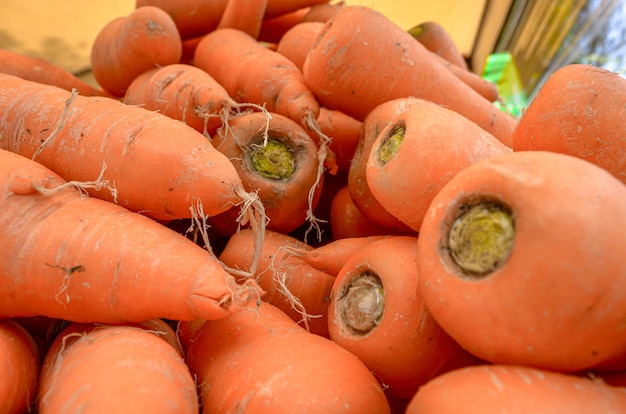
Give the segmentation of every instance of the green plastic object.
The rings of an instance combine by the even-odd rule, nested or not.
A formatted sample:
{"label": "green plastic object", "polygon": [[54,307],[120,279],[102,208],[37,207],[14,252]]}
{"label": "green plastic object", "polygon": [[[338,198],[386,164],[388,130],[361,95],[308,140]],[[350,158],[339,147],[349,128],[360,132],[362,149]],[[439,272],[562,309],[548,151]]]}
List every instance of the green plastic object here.
{"label": "green plastic object", "polygon": [[523,87],[515,61],[510,52],[499,52],[488,56],[485,63],[482,75],[483,78],[496,84],[498,88],[501,100],[494,103],[502,110],[511,114],[517,118],[521,116],[528,103],[528,99],[524,91]]}

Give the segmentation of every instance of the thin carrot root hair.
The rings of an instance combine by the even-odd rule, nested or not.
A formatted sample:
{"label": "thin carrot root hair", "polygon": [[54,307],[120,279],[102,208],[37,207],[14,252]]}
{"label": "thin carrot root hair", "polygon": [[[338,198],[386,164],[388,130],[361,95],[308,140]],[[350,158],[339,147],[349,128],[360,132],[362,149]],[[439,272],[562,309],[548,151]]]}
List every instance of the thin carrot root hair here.
{"label": "thin carrot root hair", "polygon": [[71,106],[75,99],[79,95],[77,89],[73,88],[70,97],[66,100],[64,109],[62,113],[58,123],[55,128],[49,136],[43,141],[32,157],[34,161],[43,150],[46,145],[53,140],[56,136],[64,127],[68,117],[71,115],[74,110]]}
{"label": "thin carrot root hair", "polygon": [[77,180],[68,181],[52,188],[48,188],[38,184],[33,183],[32,185],[35,190],[42,195],[52,195],[69,187],[73,187],[79,190],[82,196],[89,196],[87,189],[92,189],[99,191],[106,189],[113,195],[113,202],[117,204],[117,200],[118,192],[116,186],[103,178],[104,173],[107,167],[106,163],[103,163],[103,167],[98,177],[93,181],[75,181]]}
{"label": "thin carrot root hair", "polygon": [[[271,112],[266,109],[265,105],[260,105],[253,103],[241,103],[229,98],[226,105],[222,110],[219,115],[221,119],[223,126],[228,134],[226,136],[232,135],[228,121],[231,116],[239,116],[255,110],[264,113],[267,119],[263,131],[264,145],[266,145],[269,139],[269,127],[272,116]],[[205,122],[205,129],[206,131],[206,126],[208,119]]]}

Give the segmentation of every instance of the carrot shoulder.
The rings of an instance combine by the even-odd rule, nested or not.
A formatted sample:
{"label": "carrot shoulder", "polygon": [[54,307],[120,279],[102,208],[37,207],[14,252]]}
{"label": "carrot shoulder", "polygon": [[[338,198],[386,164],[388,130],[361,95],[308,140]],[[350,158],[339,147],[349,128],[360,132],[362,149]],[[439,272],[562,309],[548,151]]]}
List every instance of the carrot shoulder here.
{"label": "carrot shoulder", "polygon": [[2,192],[0,196],[0,258],[2,279],[1,290],[0,317],[35,316],[40,315],[72,321],[113,323],[128,321],[143,321],[154,318],[165,318],[177,320],[225,317],[238,308],[237,302],[246,302],[245,295],[239,296],[234,280],[224,269],[216,257],[191,241],[155,221],[110,202],[86,196],[44,166],[17,154],[1,150],[0,177]]}
{"label": "carrot shoulder", "polygon": [[73,96],[64,90],[23,80],[9,75],[0,75],[0,108],[5,115],[0,121],[0,147],[37,160],[69,181],[77,181],[86,184],[86,190],[93,196],[116,202],[131,210],[159,219],[191,218],[190,208],[197,200],[201,201],[205,214],[211,215],[225,211],[241,200],[235,193],[241,186],[241,180],[230,160],[217,151],[203,135],[192,128],[167,116],[138,107],[130,106],[109,98]]}

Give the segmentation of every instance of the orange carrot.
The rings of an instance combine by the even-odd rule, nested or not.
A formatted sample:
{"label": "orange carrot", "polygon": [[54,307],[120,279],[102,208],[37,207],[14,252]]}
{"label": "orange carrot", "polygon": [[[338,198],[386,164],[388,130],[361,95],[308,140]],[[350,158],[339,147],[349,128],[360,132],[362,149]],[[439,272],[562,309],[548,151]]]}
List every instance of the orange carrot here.
{"label": "orange carrot", "polygon": [[310,7],[317,4],[321,4],[328,3],[330,0],[268,0],[266,11],[266,18],[271,18],[300,10]]}
{"label": "orange carrot", "polygon": [[358,358],[332,341],[305,331],[279,309],[263,301],[258,307],[250,307],[218,323],[211,321],[205,322],[191,344],[187,354],[188,364],[200,387],[200,397],[204,412],[295,413],[307,414],[324,413],[372,413],[383,414],[391,413],[384,392],[372,374]]}
{"label": "orange carrot", "polygon": [[609,386],[597,380],[524,366],[506,365],[477,365],[463,368],[446,373],[432,380],[421,388],[410,401],[405,414],[453,413],[484,414],[506,413],[511,414],[540,413],[561,413],[576,414],[599,413],[618,413],[626,411],[626,388]]}
{"label": "orange carrot", "polygon": [[413,96],[434,102],[457,112],[474,122],[506,144],[510,143],[510,137],[516,122],[515,118],[505,113],[475,91],[433,58],[431,53],[404,30],[379,12],[369,7],[354,5],[345,7],[327,23],[314,48],[308,55],[303,68],[305,81],[320,103],[346,113],[361,121],[378,105],[391,99]]}
{"label": "orange carrot", "polygon": [[3,190],[0,199],[0,260],[5,281],[1,286],[0,317],[45,316],[73,321],[111,323],[141,321],[159,317],[177,320],[224,317],[237,310],[241,302],[254,299],[246,294],[258,295],[257,289],[238,289],[233,277],[226,272],[216,257],[184,237],[156,222],[113,203],[86,196],[41,164],[5,150],[0,150],[0,181]]}
{"label": "orange carrot", "polygon": [[366,177],[368,186],[374,196],[385,209],[416,232],[420,231],[421,223],[432,200],[441,188],[456,174],[475,162],[512,151],[490,134],[458,113],[431,102],[422,100],[420,104],[416,103],[396,117],[393,121],[382,130],[374,142],[366,166]]}
{"label": "orange carrot", "polygon": [[[413,233],[413,230],[386,210],[374,196],[368,186],[366,176],[366,166],[372,146],[377,137],[384,128],[392,123],[394,118],[412,106],[420,104],[422,100],[410,97],[394,99],[381,104],[372,110],[363,122],[358,142],[350,166],[348,174],[348,187],[354,205],[366,219],[380,227],[388,229],[387,232],[398,232]],[[346,209],[351,209],[346,203]],[[354,215],[355,221],[358,215]],[[339,226],[343,224],[338,221]]]}
{"label": "orange carrot", "polygon": [[65,69],[52,62],[39,57],[26,55],[8,50],[0,49],[0,73],[3,73],[15,76],[31,81],[49,85],[56,86],[69,91],[76,89],[79,94],[86,96],[110,96],[110,94],[92,86]]}
{"label": "orange carrot", "polygon": [[193,0],[135,0],[135,7],[138,8],[148,6],[152,6],[160,8],[168,13],[174,21],[180,35],[183,40],[189,39],[207,34],[216,28],[226,8],[228,0],[205,0],[201,1]]}
{"label": "orange carrot", "polygon": [[199,407],[195,382],[179,350],[166,340],[160,339],[160,335],[173,336],[163,324],[150,323],[145,325],[123,326],[92,324],[71,324],[57,338],[46,355],[40,379],[38,400],[40,412],[76,412],[88,409],[100,412],[115,412],[121,410],[129,412],[198,413]]}
{"label": "orange carrot", "polygon": [[328,312],[329,333],[332,340],[359,357],[380,381],[388,395],[408,399],[427,381],[449,370],[477,362],[476,358],[462,349],[437,323],[426,307],[418,285],[420,276],[417,271],[417,238],[408,236],[392,236],[373,241],[352,254],[341,269],[334,282]]}
{"label": "orange carrot", "polygon": [[265,14],[268,0],[228,0],[224,11],[216,29],[227,28],[237,29],[246,33],[256,39],[259,35],[262,24]]}
{"label": "orange carrot", "polygon": [[278,42],[276,51],[286,57],[294,63],[298,69],[302,70],[302,67],[307,54],[313,47],[315,41],[322,28],[324,27],[324,23],[320,22],[302,22],[292,27],[282,36]]}
{"label": "orange carrot", "polygon": [[158,219],[189,218],[196,199],[200,200],[206,215],[219,214],[242,200],[235,193],[242,189],[241,179],[231,162],[211,145],[203,135],[180,122],[158,113],[127,105],[113,99],[75,96],[64,90],[0,74],[0,88],[4,91],[0,99],[0,108],[5,115],[0,121],[0,147],[37,160],[67,180],[81,183],[90,195],[117,202],[127,208]]}
{"label": "orange carrot", "polygon": [[304,22],[326,22],[339,12],[345,5],[345,1],[331,2],[317,4],[310,6],[307,12],[304,16],[302,20]]}
{"label": "orange carrot", "polygon": [[18,322],[12,319],[1,319],[0,324],[0,365],[2,365],[2,380],[0,380],[0,405],[4,414],[22,414],[31,411],[30,408],[35,399],[35,392],[39,375],[41,355],[36,343],[30,333]]}
{"label": "orange carrot", "polygon": [[[334,277],[309,265],[294,253],[311,249],[312,247],[291,236],[267,229],[263,242],[256,270],[253,275],[254,279],[265,293],[261,299],[280,309],[292,318],[297,323],[313,333],[322,336],[328,337],[327,312],[330,290],[333,283]],[[232,235],[219,257],[223,264],[234,269],[249,270],[255,254],[254,244],[256,235],[249,229],[244,229]],[[241,282],[245,282],[249,277],[237,279]]]}
{"label": "orange carrot", "polygon": [[338,240],[346,238],[362,237],[382,235],[399,234],[404,232],[395,231],[372,221],[362,213],[360,209],[356,206],[351,196],[349,187],[346,185],[335,194],[332,200],[331,206],[330,223],[332,236],[334,240]]}
{"label": "orange carrot", "polygon": [[625,363],[626,331],[621,329],[626,308],[626,263],[626,245],[623,230],[626,226],[626,187],[612,175],[593,164],[575,157],[546,151],[523,151],[504,154],[473,164],[457,174],[440,190],[430,206],[421,228],[418,244],[420,284],[427,305],[441,326],[466,349],[489,362],[519,364],[572,373],[609,364],[614,370]]}
{"label": "orange carrot", "polygon": [[264,18],[261,27],[260,32],[258,36],[258,40],[270,43],[277,44],[285,33],[294,26],[302,21],[303,18],[310,9],[306,7],[271,18]]}
{"label": "orange carrot", "polygon": [[626,79],[605,69],[585,64],[571,64],[560,68],[551,74],[524,112],[513,135],[513,147],[514,151],[533,150],[544,150],[572,155],[589,161],[607,170],[626,184],[626,141],[622,132],[625,127],[622,109],[626,104]]}
{"label": "orange carrot", "polygon": [[464,57],[460,52],[456,44],[449,31],[439,23],[432,21],[426,21],[408,30],[410,34],[426,48],[456,66],[468,71],[468,66]]}
{"label": "orange carrot", "polygon": [[92,44],[91,55],[91,68],[96,81],[108,92],[115,96],[122,97],[130,84],[137,76],[149,69],[179,62],[182,55],[182,43],[180,35],[172,18],[163,10],[157,7],[146,6],[135,9],[129,15],[115,18],[101,28]]}
{"label": "orange carrot", "polygon": [[[241,177],[244,189],[249,192],[256,192],[259,199],[265,206],[265,213],[269,221],[266,228],[288,234],[309,220],[314,220],[313,212],[318,203],[323,185],[323,179],[317,184],[317,176],[319,168],[317,155],[318,147],[315,142],[301,126],[287,117],[274,113],[268,123],[266,114],[259,112],[250,112],[232,119],[227,126],[220,128],[213,138],[213,145],[231,161]],[[209,224],[220,229],[228,236],[232,235],[239,226],[238,220],[239,209],[230,209],[209,219]]]}
{"label": "orange carrot", "polygon": [[149,110],[156,111],[183,122],[210,138],[224,122],[238,104],[232,100],[224,88],[206,72],[194,66],[186,64],[173,64],[157,68],[151,69],[138,76],[129,86],[123,98],[123,102],[128,105],[138,105]]}

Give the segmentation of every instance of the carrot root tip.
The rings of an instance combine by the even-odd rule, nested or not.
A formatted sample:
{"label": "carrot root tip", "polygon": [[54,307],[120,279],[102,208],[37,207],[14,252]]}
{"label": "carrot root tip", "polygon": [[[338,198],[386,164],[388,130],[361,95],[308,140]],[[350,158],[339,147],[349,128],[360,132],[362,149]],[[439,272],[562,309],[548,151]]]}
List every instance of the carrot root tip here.
{"label": "carrot root tip", "polygon": [[385,299],[385,293],[380,278],[372,273],[366,272],[361,274],[348,283],[343,291],[337,299],[337,307],[341,317],[340,319],[345,326],[352,334],[361,335],[365,335],[369,333],[378,326],[383,315]]}
{"label": "carrot root tip", "polygon": [[496,269],[507,260],[512,250],[515,233],[515,224],[512,216],[508,209],[499,203],[485,202],[470,206],[466,206],[461,214],[455,219],[450,228],[448,236],[448,247],[453,261],[464,275],[478,277],[487,275]]}

